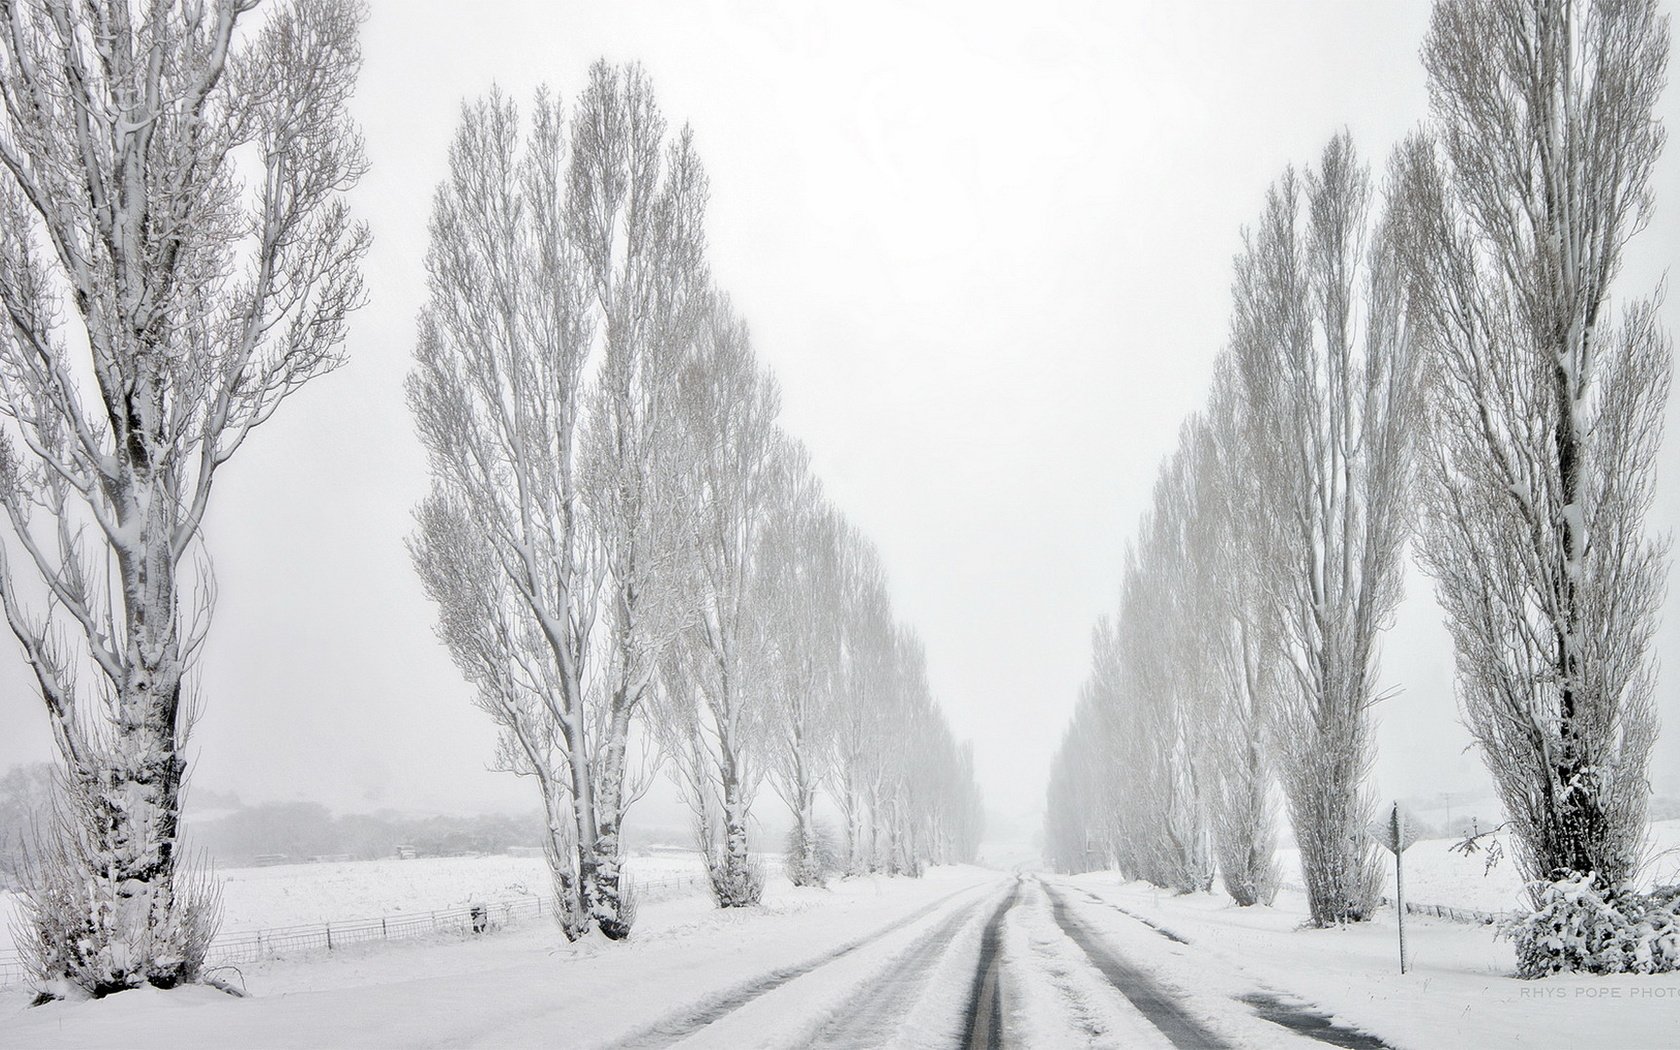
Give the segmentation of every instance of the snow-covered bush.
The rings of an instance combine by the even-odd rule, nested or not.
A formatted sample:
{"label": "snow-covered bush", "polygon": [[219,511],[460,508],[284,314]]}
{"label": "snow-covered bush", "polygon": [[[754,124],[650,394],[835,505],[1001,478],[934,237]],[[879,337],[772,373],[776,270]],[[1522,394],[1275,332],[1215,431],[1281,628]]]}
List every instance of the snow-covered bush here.
{"label": "snow-covered bush", "polygon": [[721,862],[712,864],[708,872],[709,884],[718,906],[722,908],[755,906],[761,899],[765,883],[765,870],[761,855],[754,853],[749,855],[743,865],[733,866]]}
{"label": "snow-covered bush", "polygon": [[[59,809],[25,855],[20,893],[21,915],[14,928],[20,957],[34,986],[44,999],[98,997],[144,985],[167,988],[200,981],[207,950],[221,919],[220,887],[201,864],[177,859],[164,883],[141,896],[114,873],[99,874],[86,830],[88,817],[69,817]],[[122,917],[137,906],[151,909],[141,922],[123,922]],[[118,931],[138,931],[134,937],[115,936]]]}
{"label": "snow-covered bush", "polygon": [[1600,885],[1593,874],[1588,872],[1537,885],[1538,909],[1505,921],[1499,933],[1515,942],[1519,977],[1534,978],[1569,972],[1653,974],[1680,969],[1680,886],[1661,887],[1644,894],[1625,884],[1611,889]]}
{"label": "snow-covered bush", "polygon": [[617,910],[617,921],[624,932],[624,936],[628,936],[628,931],[633,928],[637,917],[640,897],[640,889],[635,879],[627,876],[621,882]]}
{"label": "snow-covered bush", "polygon": [[812,850],[807,860],[798,824],[791,826],[787,835],[784,866],[789,880],[795,885],[821,885],[829,878],[839,873],[842,863],[837,835],[832,825],[824,821],[816,821],[812,828]]}

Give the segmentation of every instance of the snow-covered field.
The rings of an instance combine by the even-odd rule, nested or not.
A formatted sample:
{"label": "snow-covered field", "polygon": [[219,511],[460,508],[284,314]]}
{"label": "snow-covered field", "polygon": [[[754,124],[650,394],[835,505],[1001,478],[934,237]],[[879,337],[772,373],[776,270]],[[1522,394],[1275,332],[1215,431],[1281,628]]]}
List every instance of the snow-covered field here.
{"label": "snow-covered field", "polygon": [[[1523,906],[1523,886],[1504,832],[1497,837],[1505,854],[1491,870],[1486,867],[1487,851],[1468,856],[1452,849],[1457,839],[1431,839],[1417,842],[1404,853],[1405,899],[1415,904],[1432,904],[1497,913]],[[1680,882],[1680,819],[1650,824],[1648,880],[1659,885]],[[1300,884],[1299,855],[1293,848],[1278,851],[1286,883]],[[1384,853],[1385,893],[1392,898],[1394,873],[1392,857]]]}
{"label": "snow-covered field", "polygon": [[[548,869],[542,857],[486,856],[292,864],[218,870],[223,894],[223,937],[283,927],[457,909],[479,902],[500,902],[535,896],[546,899],[550,892]],[[704,892],[701,863],[693,853],[659,852],[632,855],[626,869],[651,900]],[[14,894],[0,894],[1,915],[10,920],[15,912]],[[0,955],[13,947],[11,920],[0,933]],[[780,858],[766,855],[766,870],[780,871]]]}

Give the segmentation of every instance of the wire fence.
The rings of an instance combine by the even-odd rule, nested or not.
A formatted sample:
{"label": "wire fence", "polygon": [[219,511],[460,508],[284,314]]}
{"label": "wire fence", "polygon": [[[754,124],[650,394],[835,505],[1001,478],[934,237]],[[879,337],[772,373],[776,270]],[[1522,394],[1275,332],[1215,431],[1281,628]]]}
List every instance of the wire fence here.
{"label": "wire fence", "polygon": [[[1502,913],[1490,912],[1471,908],[1432,904],[1423,904],[1407,901],[1405,907],[1407,914],[1426,915],[1460,923],[1480,925],[1495,925],[1505,917]],[[1279,884],[1281,888],[1304,894],[1308,892],[1303,884],[1283,879]],[[1390,906],[1394,903],[1392,899],[1385,895],[1378,900],[1381,905]]]}
{"label": "wire fence", "polygon": [[1409,914],[1428,915],[1456,922],[1471,924],[1490,925],[1496,924],[1504,917],[1500,914],[1474,909],[1432,904],[1419,904],[1407,901],[1406,910]]}
{"label": "wire fence", "polygon": [[[423,912],[407,912],[368,918],[277,927],[220,936],[213,941],[206,955],[206,968],[249,963],[269,958],[343,949],[350,945],[378,941],[410,939],[438,935],[467,935],[482,934],[553,913],[552,902],[533,896]],[[699,874],[669,876],[652,880],[631,880],[636,903],[653,903],[685,897],[706,886],[706,880]],[[16,949],[0,951],[0,988],[28,983],[29,975]]]}

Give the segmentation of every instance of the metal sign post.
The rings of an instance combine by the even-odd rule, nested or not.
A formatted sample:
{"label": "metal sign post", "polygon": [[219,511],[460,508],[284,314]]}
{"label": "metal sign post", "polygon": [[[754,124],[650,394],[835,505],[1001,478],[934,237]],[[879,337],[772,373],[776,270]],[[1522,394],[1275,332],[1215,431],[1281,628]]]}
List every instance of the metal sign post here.
{"label": "metal sign post", "polygon": [[1369,836],[1394,854],[1396,869],[1395,891],[1400,962],[1401,974],[1407,973],[1407,958],[1405,936],[1405,900],[1404,895],[1402,854],[1415,840],[1415,834],[1409,825],[1399,804],[1395,802],[1387,819],[1375,822],[1367,829]]}
{"label": "metal sign post", "polygon": [[[1396,904],[1399,953],[1401,974],[1405,974],[1407,970],[1407,959],[1405,935],[1405,902],[1403,886],[1403,849],[1397,845],[1394,852],[1396,871]],[[1396,804],[1391,811],[1391,824],[1393,841],[1397,844],[1402,842],[1404,823],[1399,806]]]}

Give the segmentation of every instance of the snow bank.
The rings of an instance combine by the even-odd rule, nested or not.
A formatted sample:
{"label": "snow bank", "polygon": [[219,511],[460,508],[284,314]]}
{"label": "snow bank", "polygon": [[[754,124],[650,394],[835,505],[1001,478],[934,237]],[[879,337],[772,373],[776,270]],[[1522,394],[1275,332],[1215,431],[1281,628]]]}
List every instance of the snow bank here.
{"label": "snow bank", "polygon": [[1112,875],[1085,875],[1069,881],[1184,937],[1191,944],[1184,950],[1115,911],[1106,921],[1112,936],[1124,939],[1123,947],[1170,982],[1196,993],[1203,1009],[1215,1020],[1235,996],[1257,991],[1311,1004],[1345,1025],[1373,1033],[1394,1047],[1564,1045],[1580,1050],[1673,1045],[1675,1011],[1680,1005],[1680,973],[1653,977],[1560,977],[1537,982],[1516,979],[1512,944],[1495,938],[1492,928],[1415,916],[1407,917],[1409,973],[1399,975],[1394,910],[1382,908],[1373,922],[1323,930],[1303,927],[1309,915],[1304,893],[1285,889],[1273,907],[1240,908],[1218,893],[1177,897],[1140,884],[1117,885]]}

